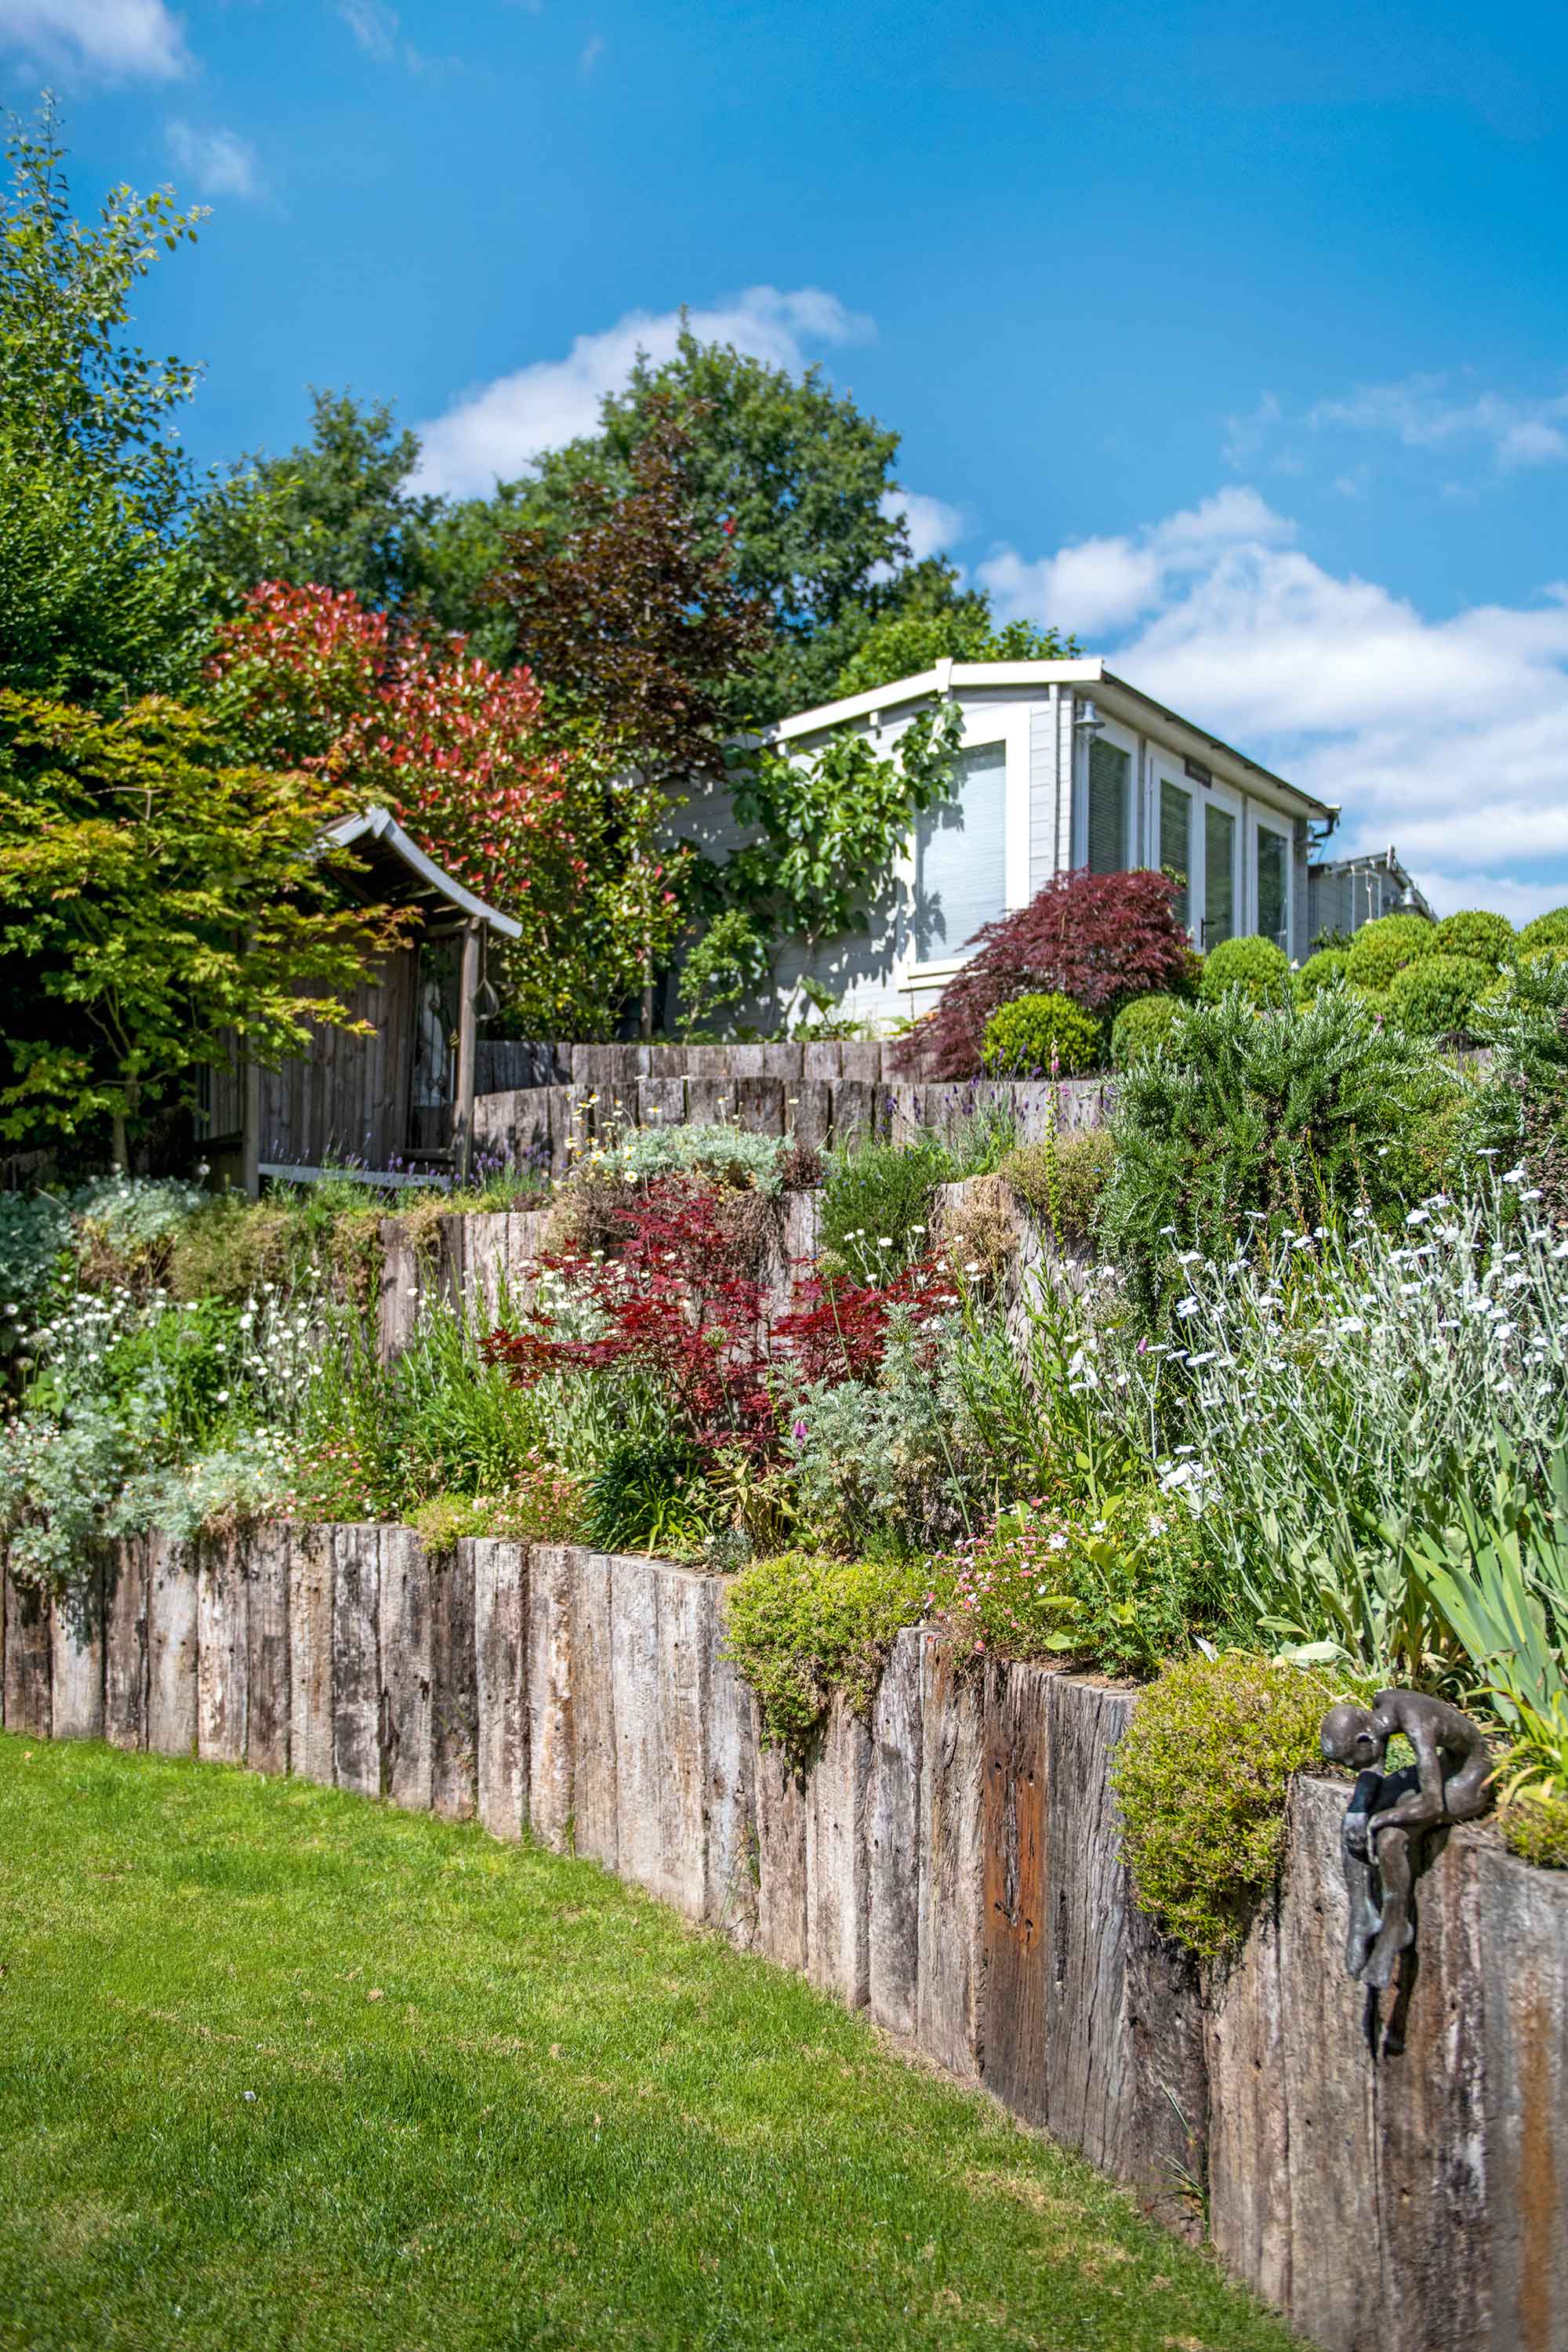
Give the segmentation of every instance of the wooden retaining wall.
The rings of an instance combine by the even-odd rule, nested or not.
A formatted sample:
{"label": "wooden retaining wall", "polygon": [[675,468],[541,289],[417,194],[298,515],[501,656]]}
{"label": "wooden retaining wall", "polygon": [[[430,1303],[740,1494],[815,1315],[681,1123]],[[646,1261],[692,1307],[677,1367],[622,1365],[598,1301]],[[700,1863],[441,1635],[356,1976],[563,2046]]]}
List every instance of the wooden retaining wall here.
{"label": "wooden retaining wall", "polygon": [[628,1128],[722,1121],[762,1135],[790,1136],[816,1150],[888,1136],[905,1140],[925,1130],[949,1136],[988,1102],[1005,1100],[1013,1109],[1021,1141],[1038,1140],[1053,1124],[1061,1132],[1098,1125],[1107,1113],[1110,1087],[1102,1080],[919,1084],[881,1076],[882,1045],[579,1046],[571,1049],[572,1080],[479,1094],[475,1104],[475,1146],[479,1154],[559,1177],[568,1172],[576,1152]]}
{"label": "wooden retaining wall", "polygon": [[1343,1976],[1344,1897],[1337,1854],[1343,1786],[1305,1780],[1291,1798],[1287,1874],[1236,1963],[1208,1981],[1131,1903],[1109,1787],[1109,1764],[1135,1698],[1042,1668],[968,1664],[931,1633],[900,1634],[868,1716],[836,1707],[804,1777],[760,1742],[754,1702],[723,1653],[721,1582],[651,1559],[477,1540],[433,1559],[404,1528],[274,1526],[195,1548],[155,1538],[105,1556],[78,1599],[55,1604],[5,1583],[4,1725],[25,1737],[86,1737],[302,1776],[590,1856],[750,1950],[791,1968],[1132,2185],[1177,2224],[1206,2229],[1223,2261],[1331,2352],[1564,2352],[1568,2345],[1568,1877],[1517,1863],[1487,1831],[1456,1832],[1422,1889],[1420,1961],[1400,2054],[1372,2048],[1363,1992]]}

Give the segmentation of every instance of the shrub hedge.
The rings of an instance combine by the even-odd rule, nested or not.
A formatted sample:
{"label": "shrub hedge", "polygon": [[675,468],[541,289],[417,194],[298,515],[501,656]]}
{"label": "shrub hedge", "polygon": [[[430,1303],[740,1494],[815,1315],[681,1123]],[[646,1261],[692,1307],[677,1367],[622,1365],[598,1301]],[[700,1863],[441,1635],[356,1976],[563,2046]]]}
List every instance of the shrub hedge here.
{"label": "shrub hedge", "polygon": [[1111,1029],[1110,1059],[1112,1070],[1121,1070],[1141,1054],[1162,1051],[1188,1008],[1178,996],[1163,992],[1155,992],[1132,1000],[1117,1016]]}
{"label": "shrub hedge", "polygon": [[1216,1003],[1231,988],[1241,987],[1253,1003],[1261,1006],[1283,1002],[1291,988],[1289,960],[1276,942],[1255,934],[1221,941],[1205,955],[1199,991],[1200,1002]]}

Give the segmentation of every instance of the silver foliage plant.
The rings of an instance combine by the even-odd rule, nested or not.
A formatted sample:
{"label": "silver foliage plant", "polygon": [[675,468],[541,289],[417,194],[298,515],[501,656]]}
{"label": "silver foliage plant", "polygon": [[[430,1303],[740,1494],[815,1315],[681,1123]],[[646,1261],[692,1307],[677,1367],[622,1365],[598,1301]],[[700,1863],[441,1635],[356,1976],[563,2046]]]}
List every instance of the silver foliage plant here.
{"label": "silver foliage plant", "polygon": [[1185,1252],[1171,1344],[1103,1339],[1096,1401],[1156,1452],[1162,1482],[1198,1507],[1255,1622],[1295,1655],[1338,1660],[1371,1676],[1444,1674],[1491,1700],[1506,1722],[1553,1708],[1568,1685],[1568,1238],[1542,1220],[1523,1168],[1488,1181],[1465,1203],[1435,1194],[1390,1233],[1361,1209],[1338,1228],[1289,1233],[1219,1261]]}

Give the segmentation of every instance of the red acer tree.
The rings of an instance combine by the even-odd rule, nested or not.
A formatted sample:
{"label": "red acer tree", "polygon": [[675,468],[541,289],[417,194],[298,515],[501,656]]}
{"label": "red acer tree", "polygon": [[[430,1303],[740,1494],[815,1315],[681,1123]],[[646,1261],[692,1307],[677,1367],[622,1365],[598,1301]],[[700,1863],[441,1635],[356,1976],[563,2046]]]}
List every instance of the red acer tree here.
{"label": "red acer tree", "polygon": [[242,614],[220,629],[208,676],[220,711],[255,760],[300,768],[320,780],[323,814],[382,803],[443,868],[523,925],[523,938],[507,951],[502,983],[517,1024],[538,1034],[603,1034],[642,977],[637,940],[671,936],[678,921],[668,862],[639,855],[652,818],[641,793],[614,778],[586,751],[552,749],[541,728],[542,695],[526,667],[502,673],[466,651],[463,640],[394,625],[386,614],[364,609],[352,593],[268,582],[253,592]]}
{"label": "red acer tree", "polygon": [[979,1071],[984,1026],[993,1011],[1020,994],[1057,991],[1092,1013],[1111,1014],[1133,996],[1184,986],[1192,950],[1175,911],[1176,883],[1151,869],[1101,876],[1076,868],[1055,876],[1027,906],[987,925],[977,934],[978,950],[947,986],[940,1002],[898,1045],[899,1066],[931,1079],[964,1078]]}

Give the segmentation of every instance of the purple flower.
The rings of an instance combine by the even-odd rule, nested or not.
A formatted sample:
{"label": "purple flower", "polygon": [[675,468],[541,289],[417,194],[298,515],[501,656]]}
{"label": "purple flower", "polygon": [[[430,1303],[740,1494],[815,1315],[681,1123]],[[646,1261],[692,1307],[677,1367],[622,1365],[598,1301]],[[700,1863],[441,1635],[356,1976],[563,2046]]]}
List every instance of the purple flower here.
{"label": "purple flower", "polygon": [[793,1437],[797,1442],[804,1442],[807,1435],[807,1427],[803,1420],[797,1419],[793,1425]]}

